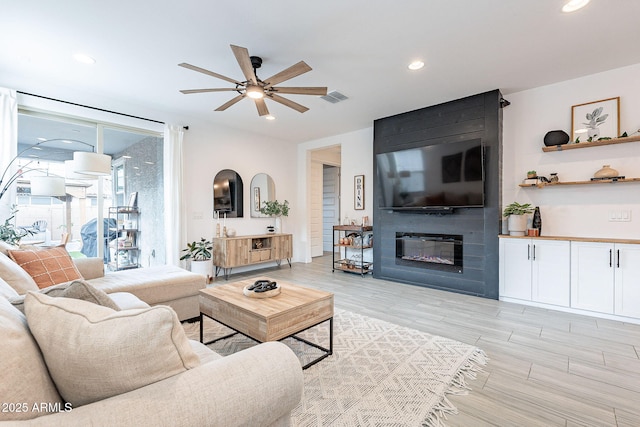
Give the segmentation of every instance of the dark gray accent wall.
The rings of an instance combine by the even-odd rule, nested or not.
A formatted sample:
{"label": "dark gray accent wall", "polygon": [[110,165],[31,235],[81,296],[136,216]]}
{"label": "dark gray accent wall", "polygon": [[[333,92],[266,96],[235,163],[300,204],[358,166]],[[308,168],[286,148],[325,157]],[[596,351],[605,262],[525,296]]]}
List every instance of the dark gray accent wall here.
{"label": "dark gray accent wall", "polygon": [[[502,114],[500,106],[501,92],[496,90],[421,109],[376,120],[374,124],[374,170],[376,174],[374,189],[374,277],[494,299],[498,299],[498,239],[501,215],[500,176],[500,157],[502,142]],[[456,141],[463,141],[481,138],[484,151],[484,208],[455,208],[453,214],[440,215],[379,209],[379,179],[385,179],[377,176],[376,154]],[[396,264],[395,253],[395,242],[396,232],[463,234],[463,273],[445,272],[418,267],[410,267]]]}

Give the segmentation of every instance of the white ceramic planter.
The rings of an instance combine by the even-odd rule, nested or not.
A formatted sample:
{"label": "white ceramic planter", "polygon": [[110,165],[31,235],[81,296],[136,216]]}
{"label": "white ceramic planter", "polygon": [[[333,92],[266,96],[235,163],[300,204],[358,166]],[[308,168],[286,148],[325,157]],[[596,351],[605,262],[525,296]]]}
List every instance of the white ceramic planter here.
{"label": "white ceramic planter", "polygon": [[202,261],[198,261],[190,260],[190,268],[191,272],[203,275],[207,278],[208,283],[213,276],[213,264],[211,259]]}
{"label": "white ceramic planter", "polygon": [[509,232],[511,236],[524,236],[526,231],[527,223],[527,219],[526,215],[510,215],[508,218],[508,226]]}

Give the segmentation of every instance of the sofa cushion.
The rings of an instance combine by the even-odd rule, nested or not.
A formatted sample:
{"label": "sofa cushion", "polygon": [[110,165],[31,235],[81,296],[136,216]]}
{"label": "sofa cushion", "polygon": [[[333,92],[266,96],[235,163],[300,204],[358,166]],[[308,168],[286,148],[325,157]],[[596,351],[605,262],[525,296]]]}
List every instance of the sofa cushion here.
{"label": "sofa cushion", "polygon": [[13,297],[18,297],[19,295],[13,287],[12,287],[5,281],[0,277],[0,297],[6,299],[15,298]]}
{"label": "sofa cushion", "polygon": [[8,256],[8,251],[11,250],[18,249],[18,247],[11,244],[5,241],[0,240],[0,253],[1,253]]}
{"label": "sofa cushion", "polygon": [[37,284],[29,274],[5,254],[0,252],[0,277],[14,289],[19,294],[24,294],[30,290],[36,291],[39,289]]}
{"label": "sofa cushion", "polygon": [[124,393],[180,373],[200,365],[200,360],[192,349],[176,314],[170,307],[158,306],[142,309],[117,311],[80,300],[64,298],[54,298],[35,292],[29,292],[25,299],[25,311],[32,333],[41,349],[49,371],[62,397],[75,407]]}
{"label": "sofa cushion", "polygon": [[37,251],[31,250],[9,250],[9,256],[33,278],[39,288],[45,288],[54,285],[82,278],[73,261],[66,250],[63,246],[56,247]]}
{"label": "sofa cushion", "polygon": [[[0,396],[3,404],[20,403],[20,411],[6,411],[0,410],[0,421],[26,419],[37,417],[42,414],[32,411],[33,405],[49,402],[62,404],[62,400],[49,374],[38,345],[30,333],[25,316],[16,309],[4,298],[0,298],[0,336],[2,336],[2,345],[0,345],[0,360],[2,364],[2,371],[0,385]],[[26,407],[27,411],[21,411]]]}
{"label": "sofa cushion", "polygon": [[206,277],[193,273],[172,265],[164,265],[145,268],[119,271],[106,274],[102,277],[90,280],[91,284],[109,294],[113,292],[128,292],[133,294],[150,305],[161,304],[170,301],[191,296],[197,296],[200,289],[206,288]]}
{"label": "sofa cushion", "polygon": [[[120,306],[109,296],[101,290],[97,289],[85,281],[81,280],[77,280],[72,282],[54,286],[40,290],[40,293],[53,297],[62,297],[82,300],[110,308],[117,311],[120,310]],[[14,297],[9,299],[13,306],[24,313],[24,303],[25,295]]]}

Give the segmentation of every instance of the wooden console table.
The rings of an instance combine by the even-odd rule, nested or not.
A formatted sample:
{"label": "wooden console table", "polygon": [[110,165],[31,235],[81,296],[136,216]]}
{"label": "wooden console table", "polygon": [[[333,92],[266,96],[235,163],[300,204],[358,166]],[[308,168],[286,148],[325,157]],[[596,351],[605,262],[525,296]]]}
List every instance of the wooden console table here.
{"label": "wooden console table", "polygon": [[264,234],[262,235],[255,235],[213,238],[213,263],[215,267],[216,278],[222,269],[226,280],[232,268],[274,261],[279,267],[282,260],[286,259],[291,268],[292,248],[292,234]]}

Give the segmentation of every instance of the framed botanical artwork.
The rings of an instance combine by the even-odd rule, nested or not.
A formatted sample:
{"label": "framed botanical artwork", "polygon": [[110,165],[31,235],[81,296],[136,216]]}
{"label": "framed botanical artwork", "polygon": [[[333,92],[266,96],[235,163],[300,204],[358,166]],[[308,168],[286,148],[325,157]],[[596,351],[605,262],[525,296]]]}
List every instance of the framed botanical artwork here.
{"label": "framed botanical artwork", "polygon": [[586,142],[596,141],[602,138],[617,138],[620,134],[620,98],[616,97],[572,106],[572,135],[571,140],[574,142]]}
{"label": "framed botanical artwork", "polygon": [[364,175],[356,175],[354,178],[354,210],[365,210],[365,204],[364,181]]}

